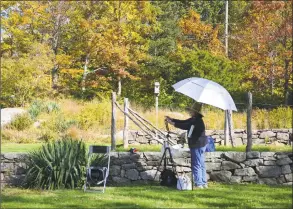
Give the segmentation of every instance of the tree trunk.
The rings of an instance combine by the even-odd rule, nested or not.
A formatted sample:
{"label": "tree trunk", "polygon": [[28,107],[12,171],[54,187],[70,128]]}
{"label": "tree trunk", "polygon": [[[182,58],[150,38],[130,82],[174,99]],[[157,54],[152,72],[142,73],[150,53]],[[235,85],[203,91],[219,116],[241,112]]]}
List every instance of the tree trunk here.
{"label": "tree trunk", "polygon": [[86,56],[84,67],[84,70],[82,78],[81,87],[82,85],[82,91],[83,93],[86,89],[86,79],[88,72],[89,55],[88,53]]}
{"label": "tree trunk", "polygon": [[51,73],[52,75],[52,88],[55,89],[57,88],[58,79],[59,75],[58,76],[59,68],[59,67],[56,63],[53,68]]}
{"label": "tree trunk", "polygon": [[120,97],[121,95],[121,91],[122,87],[121,82],[121,78],[119,75],[118,80],[118,89],[117,96]]}
{"label": "tree trunk", "polygon": [[284,87],[284,101],[286,106],[289,102],[288,100],[289,80],[289,60],[285,59],[285,67],[284,65],[285,71],[285,76],[284,80],[285,78]]}

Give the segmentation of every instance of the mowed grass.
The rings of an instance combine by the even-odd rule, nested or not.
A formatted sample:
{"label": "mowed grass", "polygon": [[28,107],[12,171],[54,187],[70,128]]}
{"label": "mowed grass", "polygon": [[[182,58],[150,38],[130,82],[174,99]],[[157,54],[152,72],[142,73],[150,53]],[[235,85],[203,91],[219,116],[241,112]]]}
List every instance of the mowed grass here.
{"label": "mowed grass", "polygon": [[236,208],[292,208],[292,186],[274,186],[251,184],[241,185],[235,184],[231,184],[209,183],[209,189],[188,191],[180,191],[173,188],[163,187],[153,183],[151,184],[122,186],[116,187],[107,187],[105,194],[99,193],[85,193],[81,190],[63,190],[51,191],[29,190],[17,188],[4,188],[1,195],[2,208],[92,208]]}

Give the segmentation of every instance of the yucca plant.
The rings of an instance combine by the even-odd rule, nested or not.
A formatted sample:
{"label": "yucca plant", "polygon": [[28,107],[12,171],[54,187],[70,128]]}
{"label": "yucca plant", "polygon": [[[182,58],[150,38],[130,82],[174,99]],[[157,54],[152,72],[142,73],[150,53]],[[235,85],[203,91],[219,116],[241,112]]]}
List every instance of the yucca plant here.
{"label": "yucca plant", "polygon": [[28,109],[28,112],[33,120],[35,120],[43,110],[44,109],[44,105],[43,101],[39,100],[35,100],[30,106]]}
{"label": "yucca plant", "polygon": [[46,107],[47,113],[56,112],[60,111],[60,107],[57,103],[53,102],[48,102],[46,105]]}
{"label": "yucca plant", "polygon": [[30,188],[44,189],[51,190],[65,188],[71,188],[71,189],[82,186],[85,177],[86,163],[87,165],[85,142],[73,140],[69,138],[65,138],[54,142],[49,142],[44,145],[39,149],[30,153],[29,153],[26,164],[27,164],[27,170],[26,177],[24,181],[24,186]]}

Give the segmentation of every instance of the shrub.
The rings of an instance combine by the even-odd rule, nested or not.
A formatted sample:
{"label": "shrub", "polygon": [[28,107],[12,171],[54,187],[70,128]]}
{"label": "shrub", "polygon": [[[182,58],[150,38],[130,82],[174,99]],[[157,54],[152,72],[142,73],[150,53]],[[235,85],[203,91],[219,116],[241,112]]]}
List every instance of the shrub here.
{"label": "shrub", "polygon": [[44,129],[43,131],[42,129],[41,136],[37,139],[39,140],[47,142],[49,142],[57,138],[58,138],[58,133],[56,133],[56,132],[49,129]]}
{"label": "shrub", "polygon": [[95,124],[99,126],[105,126],[106,123],[108,127],[111,122],[111,108],[110,101],[106,101],[104,100],[102,101],[96,101],[92,102],[86,106],[85,107],[85,108],[81,110],[80,114],[77,115],[77,120],[80,127],[84,129],[88,129],[89,128]]}
{"label": "shrub", "polygon": [[84,182],[86,167],[87,160],[86,159],[86,153],[85,142],[73,140],[69,138],[65,138],[54,142],[45,143],[40,149],[30,152],[26,161],[27,166],[27,170],[23,185],[28,188],[32,188],[41,189],[51,190],[65,188],[71,188],[71,189],[82,186]]}
{"label": "shrub", "polygon": [[21,115],[17,115],[12,121],[9,126],[10,128],[15,129],[19,131],[21,131],[29,127],[33,122],[31,118],[28,114],[19,114]]}
{"label": "shrub", "polygon": [[48,102],[46,105],[46,109],[47,113],[56,112],[60,111],[60,107],[57,103],[53,102]]}
{"label": "shrub", "polygon": [[67,130],[70,126],[77,125],[77,122],[75,120],[69,119],[67,120],[63,114],[53,114],[50,116],[50,120],[47,120],[44,124],[44,128],[45,128],[52,131],[61,133]]}
{"label": "shrub", "polygon": [[35,102],[34,100],[30,106],[29,105],[28,112],[33,120],[35,120],[43,110],[44,108],[44,103],[40,100],[35,100]]}

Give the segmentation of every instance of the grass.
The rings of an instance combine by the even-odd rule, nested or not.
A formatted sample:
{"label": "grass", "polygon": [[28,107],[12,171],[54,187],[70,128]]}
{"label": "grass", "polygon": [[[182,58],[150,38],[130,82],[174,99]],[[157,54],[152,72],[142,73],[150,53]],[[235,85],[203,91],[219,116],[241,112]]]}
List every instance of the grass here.
{"label": "grass", "polygon": [[292,188],[289,186],[274,186],[251,184],[223,184],[210,182],[209,189],[189,191],[180,191],[173,188],[162,187],[154,183],[141,185],[136,184],[116,187],[112,186],[108,186],[105,193],[85,193],[81,190],[61,190],[51,191],[29,190],[17,188],[4,188],[1,195],[2,208],[80,208],[236,208],[292,208]]}
{"label": "grass", "polygon": [[[20,152],[25,153],[33,150],[37,148],[41,147],[42,143],[19,144],[17,144],[19,143],[3,143],[5,144],[1,144],[1,153],[16,152]],[[160,144],[156,145],[129,145],[129,148],[125,148],[124,149],[122,141],[118,141],[116,145],[116,151],[123,152],[127,152],[131,147],[136,148],[140,152],[160,152],[162,147]],[[252,147],[252,151],[269,152],[292,152],[292,146],[286,146],[264,145],[253,145]],[[247,146],[243,145],[232,148],[234,147],[228,146],[216,146],[216,151],[233,151],[244,152],[246,151],[246,147]],[[87,146],[92,145],[106,145],[110,146],[111,144],[110,143],[106,141],[102,142],[103,143],[95,142],[89,143],[88,141],[86,144]]]}

